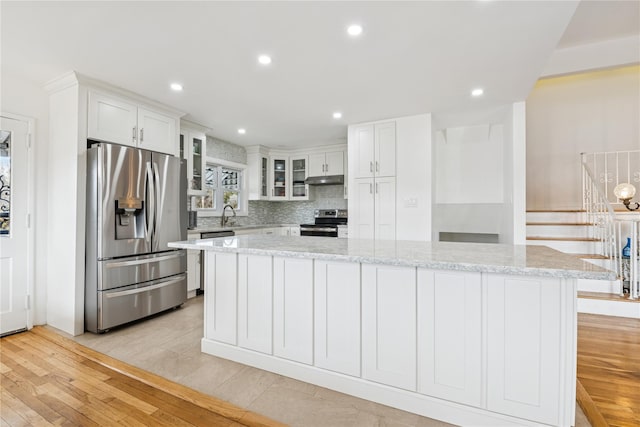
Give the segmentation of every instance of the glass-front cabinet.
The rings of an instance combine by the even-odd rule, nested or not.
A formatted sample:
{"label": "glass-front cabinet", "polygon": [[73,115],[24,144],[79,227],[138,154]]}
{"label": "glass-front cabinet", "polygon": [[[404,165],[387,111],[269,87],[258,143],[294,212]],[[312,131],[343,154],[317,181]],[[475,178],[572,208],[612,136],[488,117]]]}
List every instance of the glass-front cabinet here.
{"label": "glass-front cabinet", "polygon": [[267,198],[268,196],[268,159],[265,157],[261,157],[260,160],[260,197]]}
{"label": "glass-front cabinet", "polygon": [[308,156],[291,156],[290,161],[291,177],[290,181],[291,185],[290,200],[309,200],[309,188],[305,181],[308,176]]}
{"label": "glass-front cabinet", "polygon": [[187,160],[187,194],[202,196],[207,191],[203,185],[203,172],[205,167],[204,162],[206,151],[206,134],[202,131],[186,128],[181,128],[180,137],[180,156]]}
{"label": "glass-front cabinet", "polygon": [[287,200],[289,195],[288,170],[288,157],[284,156],[280,157],[271,157],[271,191],[270,200]]}

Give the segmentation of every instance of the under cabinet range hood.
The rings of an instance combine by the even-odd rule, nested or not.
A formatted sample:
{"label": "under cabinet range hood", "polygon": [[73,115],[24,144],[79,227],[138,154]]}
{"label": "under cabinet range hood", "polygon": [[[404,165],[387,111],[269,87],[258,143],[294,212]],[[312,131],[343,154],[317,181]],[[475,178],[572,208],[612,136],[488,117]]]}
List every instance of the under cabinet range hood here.
{"label": "under cabinet range hood", "polygon": [[344,175],[330,175],[328,176],[320,176],[308,177],[304,182],[305,184],[310,185],[344,185]]}

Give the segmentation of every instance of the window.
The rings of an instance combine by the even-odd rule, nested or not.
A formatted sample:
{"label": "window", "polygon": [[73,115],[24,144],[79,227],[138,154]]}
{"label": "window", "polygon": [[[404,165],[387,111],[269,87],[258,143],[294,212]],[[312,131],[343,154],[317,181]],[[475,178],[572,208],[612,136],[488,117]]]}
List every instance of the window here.
{"label": "window", "polygon": [[204,189],[208,195],[194,198],[195,206],[199,211],[199,215],[206,216],[220,216],[225,205],[229,205],[240,215],[246,215],[248,210],[247,207],[247,200],[244,182],[245,165],[230,165],[226,162],[220,164],[213,161],[206,163],[204,177]]}

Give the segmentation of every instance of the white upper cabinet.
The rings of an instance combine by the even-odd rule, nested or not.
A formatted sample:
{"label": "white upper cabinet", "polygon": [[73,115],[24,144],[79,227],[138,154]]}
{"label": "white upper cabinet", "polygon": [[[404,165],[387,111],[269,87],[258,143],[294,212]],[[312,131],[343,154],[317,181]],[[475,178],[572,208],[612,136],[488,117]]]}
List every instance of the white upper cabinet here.
{"label": "white upper cabinet", "polygon": [[382,177],[390,177],[396,175],[396,129],[395,122],[359,126],[355,128],[354,137],[356,160],[356,165],[355,178]]}
{"label": "white upper cabinet", "polygon": [[176,150],[176,119],[172,117],[153,111],[143,108],[138,108],[139,148],[175,155],[177,155]]}
{"label": "white upper cabinet", "polygon": [[179,151],[178,140],[178,117],[162,113],[112,95],[90,90],[88,97],[88,120],[87,135],[88,139],[109,142],[151,150],[177,156]]}
{"label": "white upper cabinet", "polygon": [[270,158],[271,170],[271,180],[270,178],[271,185],[270,200],[288,200],[290,187],[289,183],[288,162],[288,156],[273,156]]}
{"label": "white upper cabinet", "polygon": [[315,153],[309,155],[309,176],[344,175],[344,162],[345,154],[343,150],[341,151],[334,151],[323,153]]}
{"label": "white upper cabinet", "polygon": [[290,165],[291,177],[289,181],[291,185],[290,194],[290,200],[309,200],[309,185],[304,183],[308,175],[308,171],[309,163],[308,156],[302,155],[290,156]]}
{"label": "white upper cabinet", "polygon": [[182,127],[180,131],[180,156],[187,160],[187,179],[188,183],[187,192],[190,195],[194,195],[203,196],[207,194],[203,186],[203,171],[205,166],[206,148],[206,135],[203,129],[197,129],[189,127]]}
{"label": "white upper cabinet", "polygon": [[106,141],[129,146],[135,146],[137,139],[137,105],[112,97],[106,96],[100,93],[89,91],[88,126],[88,138],[101,141]]}

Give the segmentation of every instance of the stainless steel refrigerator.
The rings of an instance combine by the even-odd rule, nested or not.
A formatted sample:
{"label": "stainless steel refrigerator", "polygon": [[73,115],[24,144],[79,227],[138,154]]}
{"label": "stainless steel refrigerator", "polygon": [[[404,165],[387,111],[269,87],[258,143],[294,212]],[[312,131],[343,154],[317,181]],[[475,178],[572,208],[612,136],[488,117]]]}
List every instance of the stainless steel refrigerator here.
{"label": "stainless steel refrigerator", "polygon": [[183,160],[164,154],[106,143],[95,143],[88,150],[87,178],[85,316],[85,329],[92,332],[104,332],[110,328],[178,306],[187,300],[187,251],[168,248],[168,242],[186,240],[187,219],[186,180],[186,166]]}

